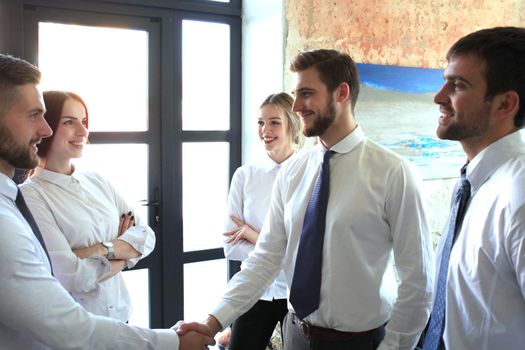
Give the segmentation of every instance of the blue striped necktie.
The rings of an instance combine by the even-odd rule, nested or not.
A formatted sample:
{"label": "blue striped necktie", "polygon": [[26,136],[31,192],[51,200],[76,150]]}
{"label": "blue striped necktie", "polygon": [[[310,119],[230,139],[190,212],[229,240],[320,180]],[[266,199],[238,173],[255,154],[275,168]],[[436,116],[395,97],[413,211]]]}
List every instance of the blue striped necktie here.
{"label": "blue striped necktie", "polygon": [[469,182],[466,178],[466,164],[461,170],[461,179],[456,187],[454,203],[452,207],[447,232],[446,240],[441,254],[441,258],[433,309],[430,317],[430,321],[424,341],[423,350],[439,350],[442,344],[442,337],[444,330],[446,302],[446,286],[451,249],[460,230],[470,197],[470,193],[471,187]]}
{"label": "blue striped necktie", "polygon": [[302,319],[310,314],[318,308],[320,295],[322,263],[322,254],[326,220],[326,215],[329,193],[330,174],[329,159],[335,152],[330,150],[325,152],[321,169],[310,198],[306,211],[297,254],[293,278],[290,293],[290,301],[298,317]]}

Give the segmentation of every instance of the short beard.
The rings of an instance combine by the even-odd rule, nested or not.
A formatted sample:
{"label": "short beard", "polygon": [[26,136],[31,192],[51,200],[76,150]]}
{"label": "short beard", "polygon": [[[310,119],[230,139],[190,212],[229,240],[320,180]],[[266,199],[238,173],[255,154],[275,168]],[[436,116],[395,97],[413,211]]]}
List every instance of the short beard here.
{"label": "short beard", "polygon": [[489,128],[489,117],[491,105],[488,102],[485,106],[476,121],[472,121],[468,124],[462,121],[456,122],[441,130],[438,126],[437,136],[441,139],[456,141],[460,141],[474,137],[480,136],[484,134]]}
{"label": "short beard", "polygon": [[319,136],[323,134],[332,124],[335,119],[336,115],[335,108],[333,100],[330,100],[327,106],[325,111],[321,112],[313,122],[313,126],[309,128],[303,127],[302,131],[304,135],[308,137],[315,136]]}
{"label": "short beard", "polygon": [[4,125],[0,125],[0,159],[4,160],[14,167],[17,168],[30,169],[34,168],[38,165],[39,161],[38,157],[32,158],[30,154],[31,151],[27,145],[25,146],[17,143],[15,138],[13,134]]}

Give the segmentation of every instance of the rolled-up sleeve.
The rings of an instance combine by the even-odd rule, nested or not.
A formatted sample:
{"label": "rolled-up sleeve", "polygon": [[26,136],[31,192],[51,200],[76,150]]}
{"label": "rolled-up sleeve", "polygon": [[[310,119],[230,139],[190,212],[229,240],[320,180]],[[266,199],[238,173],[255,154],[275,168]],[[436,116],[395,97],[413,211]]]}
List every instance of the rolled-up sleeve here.
{"label": "rolled-up sleeve", "polygon": [[130,268],[136,265],[139,260],[149,255],[154,249],[156,240],[155,235],[153,231],[149,226],[145,225],[141,225],[139,221],[138,225],[131,228],[125,231],[118,239],[126,242],[132,246],[136,251],[140,253],[138,257],[127,260],[127,267]]}
{"label": "rolled-up sleeve", "polygon": [[[132,246],[140,255],[138,257],[127,260],[127,267],[131,268],[137,264],[139,260],[146,257],[154,250],[156,239],[154,232],[148,225],[146,221],[135,212],[134,215],[135,225],[124,232],[118,239],[126,242]],[[96,175],[99,181],[103,182],[111,192],[114,199],[115,206],[116,206],[119,213],[134,212],[133,207],[128,203],[112,184],[101,176]]]}

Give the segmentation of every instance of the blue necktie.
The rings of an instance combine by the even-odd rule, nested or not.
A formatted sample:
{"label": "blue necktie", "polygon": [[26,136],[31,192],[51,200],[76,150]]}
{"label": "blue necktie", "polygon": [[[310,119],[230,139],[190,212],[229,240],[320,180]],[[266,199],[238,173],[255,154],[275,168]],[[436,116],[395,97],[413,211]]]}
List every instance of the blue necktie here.
{"label": "blue necktie", "polygon": [[439,272],[437,282],[436,294],[434,304],[424,342],[423,350],[436,350],[440,349],[444,329],[445,319],[446,285],[448,273],[449,261],[452,247],[456,237],[460,230],[470,196],[470,184],[466,177],[466,164],[461,170],[461,180],[456,186],[454,203],[451,210],[447,236],[441,255],[441,259]]}
{"label": "blue necktie", "polygon": [[324,155],[322,166],[307,207],[297,254],[294,272],[290,293],[290,301],[298,317],[302,319],[316,310],[319,306],[321,281],[322,259],[322,254],[326,219],[326,215],[329,193],[330,172],[329,159],[335,152],[333,151],[326,151]]}
{"label": "blue necktie", "polygon": [[21,193],[19,188],[17,194],[15,201],[15,203],[19,210],[30,226],[33,233],[37,238],[46,254],[50,264],[51,268],[51,274],[53,274],[50,257],[44,241],[40,231]]}

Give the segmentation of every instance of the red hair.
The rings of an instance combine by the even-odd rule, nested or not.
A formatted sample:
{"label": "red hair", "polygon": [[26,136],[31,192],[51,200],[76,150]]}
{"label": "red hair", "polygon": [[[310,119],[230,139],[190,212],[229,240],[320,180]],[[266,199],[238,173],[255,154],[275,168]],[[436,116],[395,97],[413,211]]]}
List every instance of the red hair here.
{"label": "red hair", "polygon": [[44,138],[38,146],[38,156],[45,159],[48,154],[49,150],[62,115],[63,106],[66,100],[71,99],[75,100],[81,103],[85,109],[86,119],[86,129],[88,126],[88,109],[81,97],[74,93],[65,91],[45,91],[43,94],[44,101],[46,108],[46,112],[44,116],[45,119],[49,125],[53,132],[52,137]]}

